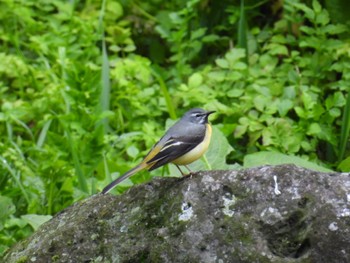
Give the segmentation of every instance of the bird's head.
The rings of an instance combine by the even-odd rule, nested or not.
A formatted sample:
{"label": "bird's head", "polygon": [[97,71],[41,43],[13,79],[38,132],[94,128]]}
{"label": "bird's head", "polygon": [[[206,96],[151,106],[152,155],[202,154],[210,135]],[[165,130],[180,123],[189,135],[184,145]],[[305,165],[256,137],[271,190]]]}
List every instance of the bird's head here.
{"label": "bird's head", "polygon": [[202,109],[198,108],[193,108],[185,113],[185,114],[182,118],[183,120],[198,124],[204,124],[208,123],[208,116],[216,111],[206,111]]}

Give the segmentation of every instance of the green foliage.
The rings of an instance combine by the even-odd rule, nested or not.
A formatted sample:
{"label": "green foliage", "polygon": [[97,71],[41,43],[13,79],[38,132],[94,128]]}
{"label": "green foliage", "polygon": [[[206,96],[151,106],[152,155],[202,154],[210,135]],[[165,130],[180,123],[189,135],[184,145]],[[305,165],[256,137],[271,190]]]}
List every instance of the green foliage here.
{"label": "green foliage", "polygon": [[251,167],[255,167],[263,165],[276,165],[290,163],[313,170],[317,171],[326,172],[332,172],[332,170],[326,168],[318,165],[305,159],[295,156],[288,155],[276,152],[267,152],[261,151],[263,152],[258,152],[246,155],[244,158],[244,167],[251,168]]}
{"label": "green foliage", "polygon": [[[309,159],[319,163],[324,162],[330,164],[336,160],[339,155],[339,136],[341,124],[341,113],[345,103],[345,97],[348,87],[348,73],[349,60],[347,52],[349,45],[346,41],[339,40],[335,35],[344,33],[347,28],[343,25],[334,25],[330,23],[327,11],[314,0],[313,9],[303,4],[292,1],[286,1],[285,8],[292,14],[300,13],[308,19],[306,23],[296,28],[297,32],[289,31],[296,21],[300,24],[300,17],[287,15],[275,24],[272,36],[259,43],[259,36],[263,33],[257,28],[253,30],[258,33],[255,39],[260,46],[261,52],[249,57],[249,64],[244,63],[245,51],[238,49],[231,49],[223,57],[216,60],[216,66],[210,65],[200,72],[195,73],[188,80],[197,79],[179,87],[186,94],[197,94],[204,90],[205,97],[196,97],[190,98],[209,107],[220,108],[220,112],[230,115],[231,119],[224,119],[224,125],[230,125],[235,126],[234,130],[235,142],[242,152],[269,151],[277,151],[288,154],[308,155]],[[343,142],[348,140],[344,137]]]}
{"label": "green foliage", "polygon": [[[242,164],[246,167],[266,163],[272,164],[289,162],[315,169],[334,169],[349,171],[349,69],[349,27],[334,18],[334,12],[325,8],[314,0],[308,6],[301,1],[254,1],[210,1],[200,0],[163,2],[158,0],[138,2],[131,0],[119,1],[115,0],[71,1],[4,0],[0,2],[0,137],[0,205],[3,212],[0,216],[0,254],[13,243],[28,235],[43,222],[75,201],[100,191],[106,184],[138,163],[162,134],[166,125],[192,107],[200,107],[218,111],[210,117],[213,123],[213,143],[204,159],[191,165],[191,169],[233,169]],[[134,184],[144,182],[154,176],[166,176],[179,174],[172,165],[151,172],[141,172],[121,184],[116,191],[122,192]]]}
{"label": "green foliage", "polygon": [[346,0],[324,0],[326,6],[328,11],[329,11],[332,21],[345,24],[349,22],[350,12],[349,8],[348,7],[348,1]]}
{"label": "green foliage", "polygon": [[345,154],[347,143],[349,139],[350,131],[350,97],[348,93],[345,106],[343,112],[342,122],[340,136],[340,147],[339,158],[338,158],[340,161],[343,160]]}

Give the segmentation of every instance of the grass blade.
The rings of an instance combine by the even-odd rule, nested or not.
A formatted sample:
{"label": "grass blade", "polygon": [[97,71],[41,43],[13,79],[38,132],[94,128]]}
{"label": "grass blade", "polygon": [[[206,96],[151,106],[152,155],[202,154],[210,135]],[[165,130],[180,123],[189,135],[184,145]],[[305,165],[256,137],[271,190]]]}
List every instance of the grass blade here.
{"label": "grass blade", "polygon": [[161,90],[165,99],[169,115],[170,115],[171,119],[176,119],[177,117],[171,97],[169,93],[166,85],[163,79],[156,69],[152,68],[151,67],[151,71],[153,75],[157,80],[159,84]]}
{"label": "grass blade", "polygon": [[107,160],[106,155],[107,154],[103,153],[103,161],[105,173],[105,175],[108,180],[108,181],[112,181],[111,173],[110,173]]}
{"label": "grass blade", "polygon": [[342,122],[340,138],[340,149],[339,156],[338,160],[339,162],[343,160],[345,154],[346,148],[348,142],[350,129],[350,97],[348,93],[347,95],[346,104],[344,108]]}
{"label": "grass blade", "polygon": [[44,125],[40,133],[39,137],[37,141],[37,147],[40,148],[42,147],[45,141],[47,133],[50,127],[52,120],[48,120]]}
{"label": "grass blade", "polygon": [[12,168],[9,164],[6,159],[0,156],[0,160],[3,167],[3,168],[7,170],[20,189],[28,205],[29,203],[30,205],[30,199],[28,194],[22,184],[20,178],[20,171],[17,171],[17,172],[13,169]]}
{"label": "grass blade", "polygon": [[[106,0],[102,0],[99,18],[99,30],[98,34],[100,34],[102,42],[102,52],[101,56],[102,60],[101,74],[100,87],[100,91],[99,104],[97,108],[98,115],[105,111],[108,111],[110,107],[110,76],[109,61],[104,32],[103,20],[105,12]],[[103,135],[109,128],[109,120],[107,117],[97,122],[97,126],[102,124],[103,130]]]}
{"label": "grass blade", "polygon": [[33,140],[34,140],[34,136],[30,128],[22,121],[21,120],[14,117],[12,117],[12,120],[24,128],[27,132],[31,138]]}
{"label": "grass blade", "polygon": [[240,15],[238,29],[238,47],[244,48],[246,51],[246,56],[245,61],[248,65],[248,54],[247,35],[247,23],[245,13],[245,9],[244,0],[241,0],[240,5]]}
{"label": "grass blade", "polygon": [[80,190],[81,190],[86,193],[88,193],[88,188],[86,179],[84,175],[82,167],[79,160],[77,149],[76,149],[74,141],[73,141],[69,131],[67,129],[66,131],[68,142],[68,143],[70,146],[72,156],[76,174],[78,178],[79,186]]}
{"label": "grass blade", "polygon": [[[103,34],[102,47],[102,59],[101,80],[101,89],[99,105],[100,112],[108,111],[110,106],[110,84],[109,77],[110,79],[109,65],[109,61],[104,36]],[[102,122],[104,128],[105,133],[106,132],[109,126],[108,118],[104,118]]]}

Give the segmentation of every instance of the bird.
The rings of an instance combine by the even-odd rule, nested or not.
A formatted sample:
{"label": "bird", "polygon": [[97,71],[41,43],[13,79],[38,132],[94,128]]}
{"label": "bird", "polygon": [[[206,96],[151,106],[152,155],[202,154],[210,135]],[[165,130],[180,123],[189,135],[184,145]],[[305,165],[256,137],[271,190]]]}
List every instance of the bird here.
{"label": "bird", "polygon": [[182,165],[186,166],[200,158],[207,150],[209,146],[211,138],[212,130],[208,120],[209,115],[216,111],[207,111],[200,108],[193,108],[186,112],[181,119],[176,122],[173,126],[169,128],[161,139],[155,144],[144,158],[142,162],[113,181],[102,190],[102,194],[106,194],[121,182],[129,177],[142,170],[146,169],[150,171],[169,163],[174,163],[183,176],[184,174],[178,165]]}

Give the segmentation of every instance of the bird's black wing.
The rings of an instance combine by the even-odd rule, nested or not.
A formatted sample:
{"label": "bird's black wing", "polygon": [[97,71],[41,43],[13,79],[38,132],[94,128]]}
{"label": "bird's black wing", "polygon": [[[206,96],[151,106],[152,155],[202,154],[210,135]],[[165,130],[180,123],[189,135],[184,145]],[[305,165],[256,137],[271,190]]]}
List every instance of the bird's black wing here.
{"label": "bird's black wing", "polygon": [[171,137],[164,142],[160,148],[157,144],[155,148],[159,147],[158,152],[151,159],[147,160],[147,164],[151,164],[149,171],[153,170],[170,162],[180,157],[193,149],[197,146],[203,141],[206,132],[201,132],[191,136],[188,134],[184,136]]}

